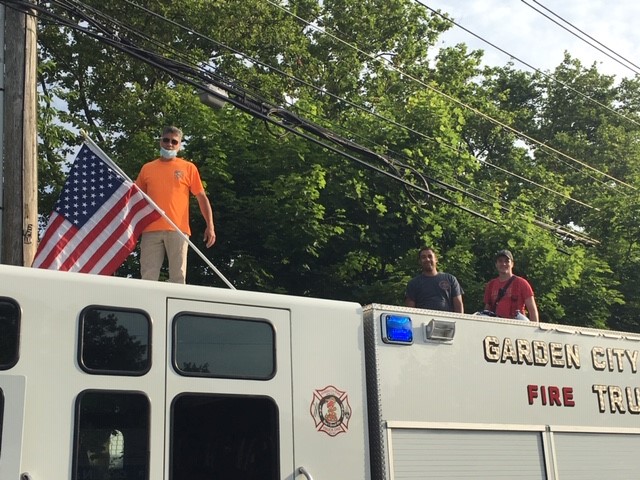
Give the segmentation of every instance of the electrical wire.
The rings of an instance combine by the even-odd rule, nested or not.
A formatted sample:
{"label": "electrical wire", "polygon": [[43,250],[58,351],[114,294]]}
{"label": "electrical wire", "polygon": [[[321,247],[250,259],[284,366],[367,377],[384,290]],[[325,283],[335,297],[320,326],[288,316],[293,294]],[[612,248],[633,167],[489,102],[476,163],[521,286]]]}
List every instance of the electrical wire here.
{"label": "electrical wire", "polygon": [[569,90],[587,100],[617,116],[624,119],[637,126],[640,126],[640,122],[618,111],[590,96],[578,90],[572,86],[541,70],[523,60],[468,29],[453,20],[447,16],[423,3],[422,0],[413,0],[417,3],[421,5],[429,11],[447,21],[481,41],[504,54],[535,72]]}
{"label": "electrical wire", "polygon": [[[158,14],[138,4],[129,0],[124,0],[129,4],[140,9],[146,13],[171,24],[191,34],[197,35],[201,38],[203,38],[244,58],[262,66],[270,69],[288,78],[315,89],[321,93],[330,95],[334,98],[351,106],[359,109],[397,126],[408,130],[424,138],[434,141],[436,140],[418,131],[387,118],[361,106],[349,101],[307,82],[285,72],[279,69],[247,55],[222,43],[201,34],[179,23]],[[575,202],[584,206],[589,206],[583,202],[532,181],[520,175],[518,175],[503,168],[499,168],[503,173],[513,176],[518,179],[539,187],[562,197],[566,200]],[[136,35],[162,48],[167,49],[167,46],[146,35],[142,34],[138,31],[130,28],[126,25],[110,17],[109,20],[121,29]],[[428,185],[427,181],[412,167],[406,164],[402,164],[401,167],[411,171],[418,176],[424,185]],[[101,12],[89,6],[85,6],[85,10],[91,11],[95,15],[99,15],[104,17]],[[494,164],[485,161],[484,164],[491,167],[496,168]],[[182,54],[171,47],[170,50],[177,54]],[[60,1],[59,4],[66,4],[70,2]],[[429,181],[435,181],[435,179],[430,178]],[[413,201],[418,201],[415,197]],[[407,192],[411,195],[411,191]]]}
{"label": "electrical wire", "polygon": [[[400,124],[395,121],[338,96],[318,87],[314,85],[282,72],[282,74],[302,83],[330,96],[339,101],[366,112],[380,119],[411,132],[423,138],[436,143],[442,147],[451,149],[459,153],[464,153],[455,147],[440,142],[434,138],[405,125]],[[559,80],[514,57],[512,57],[525,65],[568,89],[619,116],[639,126],[640,124],[634,120],[620,113],[590,97]],[[535,186],[538,186],[550,192],[560,196],[569,201],[578,203],[589,208],[593,207],[570,196],[561,193],[532,181],[518,174],[503,168],[500,168],[503,173]],[[615,190],[615,187],[610,183],[596,177],[588,172],[581,171],[574,165],[560,158],[556,155],[551,155],[551,158],[580,173],[595,182],[600,184],[604,188]],[[439,12],[423,4],[419,0],[415,0],[430,11],[473,35],[506,54],[512,56],[512,55],[478,36],[472,32],[454,22]],[[490,162],[481,160],[472,155],[478,162],[492,168],[498,168],[496,165]],[[616,190],[616,194],[628,195],[627,193]],[[130,3],[134,3],[129,0],[124,0]],[[188,30],[192,33],[198,33]],[[274,68],[267,65],[268,68]]]}
{"label": "electrical wire", "polygon": [[[364,108],[354,103],[337,96],[317,87],[294,76],[288,74],[279,69],[247,55],[224,44],[216,41],[163,16],[133,2],[125,0],[131,5],[143,10],[145,13],[167,22],[191,34],[197,35],[201,38],[205,38],[213,43],[257,64],[275,71],[281,75],[305,85],[314,88],[321,93],[330,95],[339,101],[343,102],[367,112],[368,113],[395,125],[406,128],[402,125]],[[154,43],[159,47],[167,50],[166,46],[145,35],[134,29],[130,28],[124,24],[109,17],[109,20],[120,28]],[[389,164],[399,176],[398,166],[412,172],[425,187],[428,191],[428,179],[413,167],[406,164],[401,164],[395,165]],[[96,15],[103,15],[100,11],[87,6],[87,9]],[[420,202],[413,195],[412,191],[405,186],[405,189],[415,202]],[[173,49],[169,49],[175,53],[181,54]],[[411,130],[417,134],[421,134],[419,131]],[[265,102],[267,101],[261,98],[261,101]],[[60,0],[61,4],[65,0]]]}
{"label": "electrical wire", "polygon": [[[300,126],[300,122],[294,122],[298,124],[298,126]],[[449,202],[450,204],[452,203],[450,202]],[[353,148],[353,145],[352,146]]]}
{"label": "electrical wire", "polygon": [[[537,1],[533,0],[535,3],[554,16],[594,42],[592,43],[569,29],[524,0],[520,0],[526,5],[546,18],[562,28],[577,38],[581,40],[602,53],[614,61],[618,63],[636,74],[640,74],[640,68],[632,62],[600,42],[549,9]],[[595,45],[594,43],[600,45],[620,59],[616,58],[604,50]]]}
{"label": "electrical wire", "polygon": [[[504,214],[512,213],[515,214],[527,214],[531,215],[531,212],[527,212],[524,208],[517,206],[514,208],[508,205],[505,200],[495,195],[489,195],[477,188],[458,179],[450,179],[450,181],[454,181],[463,186],[464,188],[457,187],[445,182],[431,178],[430,182],[432,186],[438,187],[452,192],[461,193],[470,198],[479,202],[489,205],[500,204],[500,211]],[[554,229],[559,227],[554,226],[538,214],[533,214],[534,220],[538,226],[544,225],[546,229]],[[387,149],[387,153],[391,155],[395,158],[402,157],[407,158],[404,154]],[[583,237],[584,242],[589,243],[590,238],[577,231],[572,230],[573,235]],[[359,136],[359,141],[366,143],[370,143],[375,146],[382,147],[369,139]],[[576,201],[583,206],[600,212],[597,208],[582,202]],[[523,182],[532,183],[546,190],[546,187],[536,184],[530,180],[525,178],[520,178]],[[516,177],[518,176],[498,166],[489,165]],[[562,196],[567,196],[561,193],[551,190],[552,193]],[[472,191],[478,192],[476,195]]]}
{"label": "electrical wire", "polygon": [[[484,214],[479,213],[439,195],[429,191],[429,189],[408,181],[354,156],[304,132],[300,132],[297,128],[304,127],[307,132],[312,133],[325,140],[331,140],[339,145],[376,158],[385,158],[385,155],[378,154],[348,140],[335,135],[330,131],[318,126],[308,123],[291,113],[275,107],[268,107],[263,104],[258,105],[254,102],[246,103],[232,97],[223,98],[247,113],[277,126],[319,145],[323,148],[345,157],[380,174],[384,175],[402,183],[408,187],[418,190],[442,202],[455,207],[492,223],[498,223]],[[102,41],[169,74],[186,83],[217,96],[216,92],[211,90],[205,85],[198,82],[186,74],[187,69],[185,65],[172,60],[168,61],[160,56],[133,46],[129,43],[125,44],[120,44],[112,38],[107,38],[94,32],[47,11],[36,8],[42,14],[53,18],[57,23],[79,31],[97,40]],[[180,66],[181,74],[173,70],[175,66]],[[199,78],[198,72],[190,71],[188,73]],[[95,19],[91,19],[91,24],[95,23]],[[386,164],[393,163],[386,159]],[[15,4],[24,2],[7,2]]]}
{"label": "electrical wire", "polygon": [[[317,86],[300,78],[285,72],[282,70],[244,53],[212,38],[204,35],[173,20],[160,15],[149,9],[130,0],[125,0],[125,2],[139,9],[152,16],[167,22],[176,27],[210,42],[219,47],[241,56],[247,60],[270,70],[282,76],[314,90],[323,95],[329,96],[337,101],[367,113],[379,119],[410,132],[430,141],[439,143],[436,139],[421,132],[362,106],[330,92],[326,89]],[[577,203],[585,207],[594,208],[570,196],[556,191],[532,181],[522,176],[503,168],[499,168],[502,172],[526,182],[532,185],[541,187],[549,192],[562,197],[566,200]],[[489,162],[482,162],[476,158],[476,160],[489,167],[496,168],[495,165]],[[404,164],[402,167],[409,170],[418,175],[414,168]],[[430,177],[429,181],[433,182],[436,180]],[[601,180],[593,178],[596,182]],[[428,183],[421,179],[425,185]],[[609,186],[604,181],[603,184]],[[457,150],[459,154],[462,151]]]}
{"label": "electrical wire", "polygon": [[[306,132],[312,133],[325,140],[330,140],[341,146],[378,159],[383,159],[387,165],[392,164],[388,159],[348,140],[336,136],[331,132],[321,127],[306,122],[294,115],[276,107],[269,107],[258,102],[250,102],[241,101],[237,98],[229,97],[227,100],[244,111],[303,137],[329,150],[344,156],[378,172],[393,178],[442,201],[494,223],[495,221],[485,216],[453,202],[417,185],[405,181],[397,176],[378,168],[305,133],[299,132],[297,128],[304,128]],[[79,31],[97,40],[108,44],[126,53],[168,73],[186,83],[201,89],[208,89],[191,77],[195,76],[198,81],[211,80],[208,76],[202,77],[207,72],[195,71],[192,66],[169,60],[157,54],[144,50],[128,41],[124,42],[114,34],[110,38],[108,29],[83,14],[79,14],[77,8],[68,9],[69,2],[59,2],[60,5],[78,15],[89,25],[93,25],[99,33],[94,32],[89,28],[54,14],[43,8],[39,9],[40,13],[49,16],[57,23]],[[550,228],[556,232],[562,232],[562,227],[555,225]],[[244,101],[247,92],[239,92]],[[273,120],[273,115],[277,116],[278,120]],[[15,4],[23,2],[7,2]],[[215,97],[217,92],[211,92]]]}
{"label": "electrical wire", "polygon": [[264,0],[268,3],[288,13],[304,23],[309,27],[329,37],[377,62],[381,63],[398,73],[456,104],[470,111],[507,131],[540,147],[545,150],[561,156],[583,167],[601,175],[617,183],[635,191],[637,188],[596,168],[534,138],[501,121],[458,99],[400,69],[387,59],[382,56],[373,55],[346,41],[334,34],[304,19],[281,5],[279,5],[271,0]]}
{"label": "electrical wire", "polygon": [[[537,68],[479,35],[468,29],[447,16],[423,3],[421,0],[413,0],[444,20],[461,29],[490,46],[546,78],[560,85],[585,99],[617,116],[630,122],[637,126],[640,126],[640,122],[606,105],[594,98],[587,95],[568,84],[545,72]],[[621,194],[628,197],[630,194],[616,190],[614,186],[608,182],[598,178],[587,172],[580,172],[593,181],[599,183],[602,187],[616,192],[617,196]],[[556,155],[551,155],[552,158],[577,172],[579,171],[574,165],[560,158]],[[506,170],[505,173],[515,176],[518,174]],[[535,0],[533,1],[548,10],[548,9]],[[488,162],[484,162],[488,165],[495,166]],[[624,57],[620,57],[627,61]]]}

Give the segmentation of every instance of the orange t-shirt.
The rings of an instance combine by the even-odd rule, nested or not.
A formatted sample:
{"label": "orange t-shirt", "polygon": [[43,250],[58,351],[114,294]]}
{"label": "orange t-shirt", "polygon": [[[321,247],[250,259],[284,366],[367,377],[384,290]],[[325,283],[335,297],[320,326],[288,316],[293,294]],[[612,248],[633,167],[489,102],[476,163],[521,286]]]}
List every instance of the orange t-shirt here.
{"label": "orange t-shirt", "polygon": [[[177,157],[171,160],[165,160],[157,159],[144,164],[136,180],[136,185],[152,199],[178,227],[181,231],[188,235],[191,234],[189,222],[189,194],[197,195],[204,190],[197,167],[192,163]],[[162,217],[147,226],[143,232],[171,230],[175,229]]]}

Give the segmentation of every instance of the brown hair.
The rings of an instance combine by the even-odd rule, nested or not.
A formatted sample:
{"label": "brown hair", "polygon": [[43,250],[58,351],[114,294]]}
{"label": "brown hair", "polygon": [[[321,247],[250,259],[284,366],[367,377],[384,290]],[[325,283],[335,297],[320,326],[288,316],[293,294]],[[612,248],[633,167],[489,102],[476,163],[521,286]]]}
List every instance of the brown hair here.
{"label": "brown hair", "polygon": [[419,260],[422,252],[422,251],[431,250],[437,258],[437,253],[434,248],[433,248],[429,246],[423,246],[418,250],[418,254],[417,255]]}
{"label": "brown hair", "polygon": [[165,126],[162,131],[163,136],[167,134],[173,134],[179,136],[181,140],[183,136],[183,133],[181,129],[177,127],[173,126]]}

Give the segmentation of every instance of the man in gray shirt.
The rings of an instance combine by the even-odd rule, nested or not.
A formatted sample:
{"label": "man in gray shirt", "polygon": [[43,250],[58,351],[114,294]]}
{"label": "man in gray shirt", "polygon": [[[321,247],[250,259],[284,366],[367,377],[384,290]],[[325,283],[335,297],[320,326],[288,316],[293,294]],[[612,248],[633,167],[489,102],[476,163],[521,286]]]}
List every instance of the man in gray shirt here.
{"label": "man in gray shirt", "polygon": [[463,313],[464,309],[462,297],[463,291],[456,277],[450,274],[437,271],[437,256],[432,247],[422,247],[418,253],[418,258],[422,268],[421,274],[410,280],[406,288],[405,301],[405,306],[436,310]]}

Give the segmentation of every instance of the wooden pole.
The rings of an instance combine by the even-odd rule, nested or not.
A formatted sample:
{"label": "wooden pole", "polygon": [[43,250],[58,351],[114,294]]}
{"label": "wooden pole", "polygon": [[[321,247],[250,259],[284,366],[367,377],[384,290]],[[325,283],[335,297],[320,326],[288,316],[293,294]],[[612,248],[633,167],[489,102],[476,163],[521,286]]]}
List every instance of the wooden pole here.
{"label": "wooden pole", "polygon": [[36,111],[37,93],[36,87],[37,39],[35,11],[24,12],[13,7],[5,9],[5,81],[4,128],[4,173],[2,243],[1,262],[6,264],[30,266],[35,255],[38,235],[37,200],[37,115]]}

